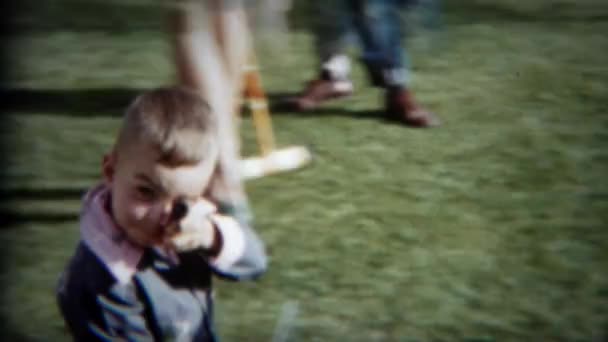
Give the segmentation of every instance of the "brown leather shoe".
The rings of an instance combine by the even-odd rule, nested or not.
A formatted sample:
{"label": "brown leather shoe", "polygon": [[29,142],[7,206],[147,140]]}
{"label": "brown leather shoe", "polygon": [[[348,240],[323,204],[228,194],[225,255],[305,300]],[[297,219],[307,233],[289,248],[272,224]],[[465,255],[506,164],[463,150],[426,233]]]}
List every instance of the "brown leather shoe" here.
{"label": "brown leather shoe", "polygon": [[435,114],[419,106],[414,100],[412,93],[406,89],[398,89],[394,90],[387,90],[386,97],[386,114],[388,119],[398,121],[409,126],[422,128],[438,126],[440,125],[440,120]]}
{"label": "brown leather shoe", "polygon": [[352,82],[348,80],[330,80],[321,78],[319,79],[313,80],[308,83],[306,89],[298,96],[289,101],[293,106],[295,110],[302,111],[311,110],[323,103],[329,100],[348,96],[352,94],[353,90]]}

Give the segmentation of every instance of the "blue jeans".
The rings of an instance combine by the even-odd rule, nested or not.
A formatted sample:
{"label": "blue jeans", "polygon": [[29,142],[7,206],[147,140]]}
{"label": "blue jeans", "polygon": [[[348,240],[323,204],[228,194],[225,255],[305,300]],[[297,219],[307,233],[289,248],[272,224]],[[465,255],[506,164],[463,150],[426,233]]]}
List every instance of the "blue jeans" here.
{"label": "blue jeans", "polygon": [[344,53],[352,38],[356,38],[362,47],[361,59],[366,66],[373,85],[381,87],[404,86],[408,80],[408,62],[405,48],[402,44],[403,32],[401,18],[402,11],[412,0],[332,0],[319,8],[322,16],[318,26],[317,39],[317,48],[322,61],[326,60],[333,56]]}

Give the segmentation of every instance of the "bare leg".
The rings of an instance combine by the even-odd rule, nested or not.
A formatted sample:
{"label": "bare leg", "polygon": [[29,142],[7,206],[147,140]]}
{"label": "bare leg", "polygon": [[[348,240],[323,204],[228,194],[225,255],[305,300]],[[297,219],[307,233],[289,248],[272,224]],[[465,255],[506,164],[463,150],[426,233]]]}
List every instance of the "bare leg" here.
{"label": "bare leg", "polygon": [[218,129],[218,140],[220,144],[220,154],[217,172],[210,185],[209,194],[212,198],[230,210],[242,220],[250,220],[247,204],[247,199],[241,175],[240,164],[240,149],[236,118],[234,110],[241,83],[242,68],[245,63],[250,46],[248,33],[243,10],[240,2],[230,1],[208,0],[210,1],[189,1],[186,8],[181,8],[172,13],[172,21],[175,55],[179,80],[183,84],[199,90],[217,115]]}

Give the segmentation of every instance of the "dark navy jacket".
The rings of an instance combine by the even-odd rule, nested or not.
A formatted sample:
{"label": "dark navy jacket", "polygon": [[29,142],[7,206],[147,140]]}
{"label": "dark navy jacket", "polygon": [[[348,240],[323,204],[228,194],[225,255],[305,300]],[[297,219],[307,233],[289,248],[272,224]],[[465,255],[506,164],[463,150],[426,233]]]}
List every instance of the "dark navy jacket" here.
{"label": "dark navy jacket", "polygon": [[146,249],[136,248],[119,235],[115,235],[116,231],[102,204],[108,190],[99,186],[87,195],[81,218],[81,239],[59,282],[57,293],[60,310],[73,336],[76,341],[107,341],[119,339],[129,341],[216,341],[213,323],[212,274],[233,280],[243,280],[255,278],[265,271],[267,262],[263,244],[251,228],[236,224],[234,220],[224,220],[219,227],[224,243],[223,249],[215,260],[210,260],[201,250],[171,255],[159,249]]}

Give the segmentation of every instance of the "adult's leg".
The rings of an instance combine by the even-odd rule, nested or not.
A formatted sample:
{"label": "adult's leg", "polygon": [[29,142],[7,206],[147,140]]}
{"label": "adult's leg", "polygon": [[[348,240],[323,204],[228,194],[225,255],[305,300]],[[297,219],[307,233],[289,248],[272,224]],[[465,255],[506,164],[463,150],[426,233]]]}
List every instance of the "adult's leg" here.
{"label": "adult's leg", "polygon": [[218,140],[220,149],[218,168],[211,182],[208,195],[242,221],[252,220],[241,175],[239,139],[235,111],[236,98],[241,88],[242,68],[249,52],[250,43],[243,10],[239,1],[201,0],[186,2],[186,7],[180,8],[172,13],[173,43],[179,79],[181,83],[199,90],[216,115]]}
{"label": "adult's leg", "polygon": [[349,4],[354,14],[354,25],[363,47],[362,60],[366,66],[373,85],[386,89],[386,113],[389,118],[398,120],[409,125],[419,127],[427,127],[437,125],[439,122],[435,115],[421,107],[417,104],[409,87],[409,67],[405,47],[402,43],[403,36],[401,18],[401,13],[408,1],[401,0],[350,0]]}
{"label": "adult's leg", "polygon": [[334,0],[336,1],[315,2],[312,17],[316,18],[314,26],[315,46],[319,62],[318,73],[315,79],[311,80],[302,93],[292,101],[296,110],[307,110],[312,109],[329,100],[350,95],[353,90],[353,85],[350,79],[351,63],[346,52],[352,30],[352,24],[353,16],[346,0]]}
{"label": "adult's leg", "polygon": [[406,84],[408,80],[408,68],[405,51],[401,43],[402,33],[400,19],[401,1],[393,0],[349,0],[349,5],[354,15],[354,26],[360,40],[363,49],[361,58],[368,70],[373,85],[383,87]]}

